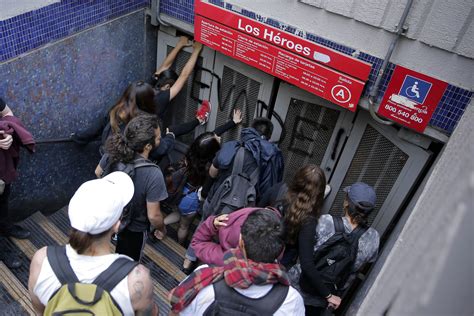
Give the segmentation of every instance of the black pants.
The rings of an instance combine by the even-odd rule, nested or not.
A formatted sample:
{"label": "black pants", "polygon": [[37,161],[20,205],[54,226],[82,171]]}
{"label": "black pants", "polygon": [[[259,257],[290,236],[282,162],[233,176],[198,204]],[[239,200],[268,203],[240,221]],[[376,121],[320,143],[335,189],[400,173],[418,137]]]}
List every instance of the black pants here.
{"label": "black pants", "polygon": [[5,187],[4,191],[2,195],[0,195],[0,230],[4,230],[10,228],[12,224],[11,221],[9,214],[9,198],[11,190],[11,184],[6,184]]}
{"label": "black pants", "polygon": [[136,261],[140,261],[142,252],[144,248],[146,241],[146,232],[134,232],[127,230],[129,229],[125,229],[117,235],[118,237],[116,249],[116,253],[126,255],[130,257]]}

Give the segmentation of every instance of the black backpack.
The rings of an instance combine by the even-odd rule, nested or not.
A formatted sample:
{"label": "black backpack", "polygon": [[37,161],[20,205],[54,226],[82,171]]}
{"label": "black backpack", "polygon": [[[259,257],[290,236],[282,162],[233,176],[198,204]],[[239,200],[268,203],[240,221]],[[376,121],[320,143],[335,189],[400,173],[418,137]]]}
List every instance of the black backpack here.
{"label": "black backpack", "polygon": [[279,283],[274,284],[271,290],[263,297],[256,299],[246,297],[227,285],[224,279],[223,279],[213,284],[215,296],[215,300],[206,310],[203,314],[203,316],[242,316],[246,315],[257,316],[271,316],[278,310],[285,300],[289,291],[289,287]]}
{"label": "black backpack", "polygon": [[363,227],[359,226],[350,233],[346,233],[344,229],[344,224],[342,218],[333,216],[335,230],[335,234],[332,236],[324,243],[320,247],[314,254],[314,262],[317,269],[320,273],[323,281],[333,293],[338,293],[338,290],[343,288],[349,276],[352,272],[353,267],[356,260],[358,249],[358,242],[360,237],[364,234],[367,229]]}
{"label": "black backpack", "polygon": [[203,207],[203,214],[209,215],[228,214],[236,210],[244,207],[255,206],[256,200],[256,190],[255,185],[257,184],[259,177],[259,169],[258,167],[249,175],[243,173],[245,148],[241,146],[238,150],[234,159],[232,173],[220,185],[214,193],[211,199],[206,201]]}
{"label": "black backpack", "polygon": [[[138,168],[146,167],[150,166],[154,167],[159,168],[156,164],[144,158],[136,158],[133,162],[129,163],[118,162],[112,163],[108,163],[103,172],[102,177],[106,176],[106,175],[115,171],[121,171],[127,173],[135,183],[135,170]],[[124,208],[122,213],[120,226],[118,231],[120,232],[129,225],[133,217],[133,198]]]}

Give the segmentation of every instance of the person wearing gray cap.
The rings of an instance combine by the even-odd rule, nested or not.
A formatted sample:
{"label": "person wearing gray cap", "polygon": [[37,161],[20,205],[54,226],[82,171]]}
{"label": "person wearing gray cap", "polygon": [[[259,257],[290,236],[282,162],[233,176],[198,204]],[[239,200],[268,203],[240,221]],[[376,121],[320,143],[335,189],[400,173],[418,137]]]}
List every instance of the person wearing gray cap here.
{"label": "person wearing gray cap", "polygon": [[[328,214],[322,215],[312,228],[307,226],[308,231],[300,234],[299,248],[300,264],[295,265],[289,272],[292,285],[299,289],[305,301],[306,315],[321,315],[329,307],[336,309],[341,302],[340,297],[353,281],[357,272],[364,264],[375,261],[377,257],[380,237],[377,231],[373,228],[368,227],[368,217],[375,208],[376,202],[376,194],[374,189],[366,183],[358,182],[343,189],[346,194],[343,204],[344,217],[333,216]],[[354,256],[348,265],[349,271],[341,271],[346,277],[340,276],[341,281],[340,287],[335,287],[333,282],[328,282],[329,277],[324,267],[317,258],[322,257],[328,267],[335,263],[338,259],[331,260],[330,256],[335,255],[333,248],[342,245],[336,241],[338,237],[349,240],[348,250],[354,249]],[[320,254],[325,250],[328,256],[323,258]],[[333,266],[333,271],[338,269]]]}
{"label": "person wearing gray cap", "polygon": [[[31,262],[28,286],[33,306],[38,315],[54,315],[56,311],[71,308],[63,290],[65,285],[72,295],[69,285],[77,283],[87,284],[95,283],[113,298],[111,311],[102,314],[115,315],[119,312],[124,315],[157,315],[157,309],[153,301],[153,286],[149,270],[142,265],[123,255],[112,253],[111,237],[118,229],[120,225],[120,219],[124,206],[128,204],[134,195],[134,183],[125,172],[113,172],[103,178],[85,182],[76,191],[69,204],[68,213],[72,229],[69,238],[69,243],[65,246],[50,246],[44,247],[36,252]],[[80,299],[84,299],[83,293],[79,289],[76,301],[84,305]],[[92,308],[103,300],[96,303],[81,308]]]}

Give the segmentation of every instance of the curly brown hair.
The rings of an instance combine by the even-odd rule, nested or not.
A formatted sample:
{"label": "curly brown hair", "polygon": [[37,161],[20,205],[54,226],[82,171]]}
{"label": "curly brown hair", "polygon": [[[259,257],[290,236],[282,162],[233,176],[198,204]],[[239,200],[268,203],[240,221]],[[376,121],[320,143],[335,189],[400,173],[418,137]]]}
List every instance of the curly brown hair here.
{"label": "curly brown hair", "polygon": [[288,188],[286,199],[288,207],[285,213],[285,226],[287,231],[286,238],[286,242],[291,245],[296,244],[299,232],[302,225],[305,221],[311,217],[318,218],[324,201],[324,194],[326,183],[326,178],[324,172],[317,166],[313,164],[309,164],[299,169],[294,176]]}

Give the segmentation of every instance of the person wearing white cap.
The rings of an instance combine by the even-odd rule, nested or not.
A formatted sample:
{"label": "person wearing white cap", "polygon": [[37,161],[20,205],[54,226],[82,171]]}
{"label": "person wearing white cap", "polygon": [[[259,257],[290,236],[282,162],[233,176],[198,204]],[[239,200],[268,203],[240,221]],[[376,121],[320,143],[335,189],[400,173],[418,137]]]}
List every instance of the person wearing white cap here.
{"label": "person wearing white cap", "polygon": [[[123,172],[114,172],[102,178],[85,182],[78,189],[70,201],[68,211],[72,229],[69,238],[69,242],[65,247],[56,247],[63,249],[71,268],[81,283],[91,283],[119,258],[126,258],[132,262],[129,257],[111,252],[111,236],[118,231],[122,210],[132,199],[134,192],[134,185],[129,176]],[[147,315],[153,315],[157,314],[157,308],[152,299],[153,295],[153,286],[148,268],[136,263],[131,271],[109,292],[124,315],[133,315],[137,313],[143,313]],[[43,314],[45,307],[50,299],[61,286],[49,250],[55,247],[49,246],[36,251],[31,263],[28,285],[33,306],[38,314]]]}

